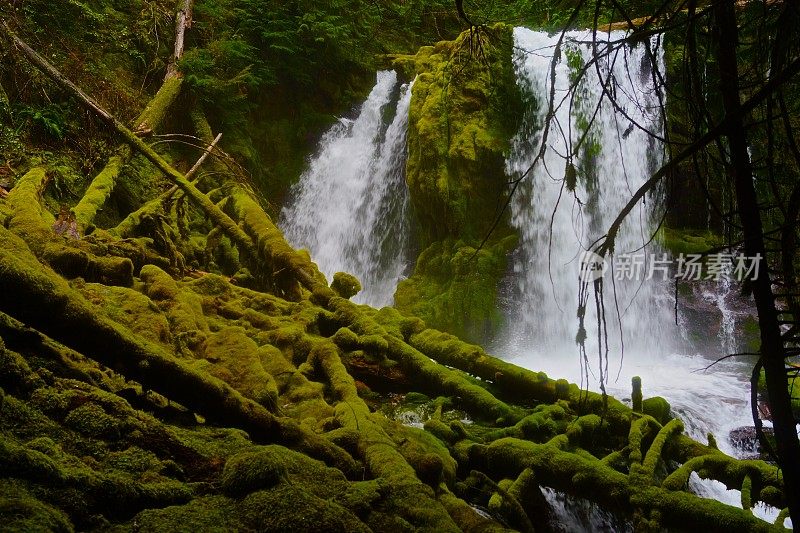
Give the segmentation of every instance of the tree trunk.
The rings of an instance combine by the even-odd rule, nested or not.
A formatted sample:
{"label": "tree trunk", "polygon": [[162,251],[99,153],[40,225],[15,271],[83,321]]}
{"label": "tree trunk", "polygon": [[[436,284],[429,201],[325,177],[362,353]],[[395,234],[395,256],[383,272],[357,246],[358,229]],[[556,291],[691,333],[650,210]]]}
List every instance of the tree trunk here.
{"label": "tree trunk", "polygon": [[[766,258],[762,221],[755,190],[739,93],[739,76],[736,55],[738,32],[734,0],[724,0],[715,7],[717,51],[720,79],[720,90],[726,115],[738,117],[728,127],[726,133],[730,148],[731,165],[738,209],[744,235],[745,254],[750,257],[760,256]],[[752,279],[753,292],[758,313],[761,339],[761,359],[765,373],[769,401],[773,419],[779,464],[784,474],[785,492],[790,513],[794,524],[800,524],[800,448],[788,390],[783,346],[769,273],[765,264],[756,279]]]}
{"label": "tree trunk", "polygon": [[185,35],[186,29],[191,28],[192,18],[192,10],[193,0],[183,0],[183,4],[176,17],[176,33],[174,51],[173,55],[168,65],[165,77],[165,82],[174,77],[178,77],[179,73],[177,65],[182,57],[184,51]]}

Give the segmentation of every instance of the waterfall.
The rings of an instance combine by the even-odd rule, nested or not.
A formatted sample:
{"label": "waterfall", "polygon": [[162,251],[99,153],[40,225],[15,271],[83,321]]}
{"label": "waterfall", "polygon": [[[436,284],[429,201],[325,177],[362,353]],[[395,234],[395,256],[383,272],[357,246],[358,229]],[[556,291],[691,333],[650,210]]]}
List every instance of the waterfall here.
{"label": "waterfall", "polygon": [[[591,363],[588,376],[583,369],[576,343],[580,255],[603,234],[633,193],[664,161],[661,143],[630,123],[626,115],[651,131],[660,132],[659,95],[654,88],[646,44],[628,45],[597,64],[603,80],[610,76],[615,80],[614,94],[624,114],[605,102],[600,106],[582,148],[573,156],[577,177],[574,194],[565,188],[565,156],[585,132],[603,91],[595,68],[589,68],[572,101],[565,97],[578,69],[592,59],[591,33],[571,32],[567,34],[554,75],[555,123],[548,134],[546,155],[521,182],[511,202],[511,223],[520,235],[520,245],[513,255],[501,295],[506,328],[493,343],[493,350],[515,364],[599,390],[597,325],[592,295],[586,312],[587,350]],[[604,278],[604,299],[610,350],[606,389],[621,400],[630,398],[632,376],[642,376],[645,397],[660,395],[670,401],[674,413],[682,418],[690,435],[704,442],[709,431],[715,435],[723,452],[736,453],[727,438],[731,429],[752,424],[749,412],[749,362],[729,359],[704,372],[714,359],[689,349],[675,323],[672,281],[662,281],[661,264],[663,250],[649,241],[659,222],[655,218],[660,198],[649,196],[633,209],[617,235],[613,261]],[[516,79],[528,106],[506,162],[508,177],[517,179],[530,167],[541,145],[551,86],[551,63],[558,36],[517,27],[514,34]],[[643,259],[640,276],[619,276],[626,253],[633,264],[637,256]],[[663,54],[654,40],[648,44],[663,68]],[[614,31],[602,39],[619,40],[625,34]],[[645,280],[652,267],[655,279]]]}
{"label": "waterfall", "polygon": [[[510,351],[532,350],[542,354],[576,354],[576,347],[579,258],[606,230],[633,193],[663,162],[663,150],[658,142],[616,110],[606,98],[594,115],[607,77],[613,80],[617,103],[629,118],[651,131],[660,132],[659,95],[654,87],[645,44],[623,48],[598,63],[599,72],[592,66],[575,89],[572,101],[566,96],[579,68],[591,61],[592,51],[591,34],[571,31],[562,47],[561,61],[556,65],[554,81],[555,120],[548,134],[546,155],[525,177],[511,202],[511,223],[520,233],[521,245],[512,259],[512,271],[505,290],[513,304],[506,314],[511,325],[503,338]],[[631,269],[622,273],[618,264],[613,276],[636,279],[611,279],[612,271],[607,272],[605,302],[612,348],[618,352],[624,339],[625,347],[647,349],[664,344],[670,337],[669,297],[665,285],[644,281],[652,267],[654,276],[662,276],[660,261],[662,251],[652,244],[645,248],[656,226],[652,208],[659,200],[649,199],[635,207],[616,236],[615,256],[619,259],[630,253]],[[515,67],[520,88],[530,104],[507,161],[507,172],[512,179],[521,176],[531,165],[541,146],[551,87],[550,65],[558,37],[517,27]],[[574,194],[566,189],[564,154],[576,152],[575,146],[584,134],[586,139],[572,158],[577,176]],[[596,340],[596,321],[589,308],[586,323],[590,338]],[[623,339],[618,335],[617,305],[621,316]],[[622,31],[610,34],[612,40],[624,37]],[[662,62],[662,51],[653,46]],[[631,275],[636,268],[641,274]]]}
{"label": "waterfall", "polygon": [[[398,80],[395,71],[380,71],[376,83],[355,119],[341,119],[323,137],[318,151],[290,193],[290,200],[283,210],[280,224],[288,241],[295,247],[308,249],[312,258],[329,279],[338,271],[350,272],[362,282],[363,290],[353,300],[379,307],[391,304],[396,284],[408,266],[407,252],[409,236],[408,193],[405,183],[406,137],[412,84],[403,84],[397,92]],[[387,115],[392,119],[387,128]]]}

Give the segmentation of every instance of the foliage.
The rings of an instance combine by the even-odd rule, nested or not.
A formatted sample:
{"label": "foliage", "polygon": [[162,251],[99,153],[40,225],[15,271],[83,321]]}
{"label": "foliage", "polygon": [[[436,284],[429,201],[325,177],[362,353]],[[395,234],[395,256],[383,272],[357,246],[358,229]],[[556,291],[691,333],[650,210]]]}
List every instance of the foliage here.
{"label": "foliage", "polygon": [[68,121],[68,109],[65,105],[51,103],[43,106],[30,106],[22,104],[16,106],[13,115],[20,123],[18,127],[20,129],[27,128],[35,135],[62,141],[68,133],[69,128]]}

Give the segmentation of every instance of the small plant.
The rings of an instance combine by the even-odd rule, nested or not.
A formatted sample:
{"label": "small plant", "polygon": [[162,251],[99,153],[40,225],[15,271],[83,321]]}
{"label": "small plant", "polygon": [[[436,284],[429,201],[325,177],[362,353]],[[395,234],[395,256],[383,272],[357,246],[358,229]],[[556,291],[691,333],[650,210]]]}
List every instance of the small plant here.
{"label": "small plant", "polygon": [[21,105],[16,108],[13,114],[18,121],[22,122],[17,129],[19,130],[26,126],[32,130],[35,134],[42,135],[61,141],[66,137],[68,126],[66,111],[61,105],[55,104],[49,104],[41,107],[28,105]]}

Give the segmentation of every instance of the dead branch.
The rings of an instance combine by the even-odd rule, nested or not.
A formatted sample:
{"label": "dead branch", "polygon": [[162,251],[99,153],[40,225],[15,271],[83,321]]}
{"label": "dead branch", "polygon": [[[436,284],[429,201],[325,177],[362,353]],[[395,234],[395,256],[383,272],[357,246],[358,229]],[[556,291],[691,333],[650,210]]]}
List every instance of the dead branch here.
{"label": "dead branch", "polygon": [[193,0],[184,0],[181,8],[178,12],[176,18],[176,35],[173,55],[167,67],[165,78],[165,82],[172,78],[179,76],[178,63],[182,57],[184,52],[184,45],[186,29],[190,28],[192,23],[192,16]]}

